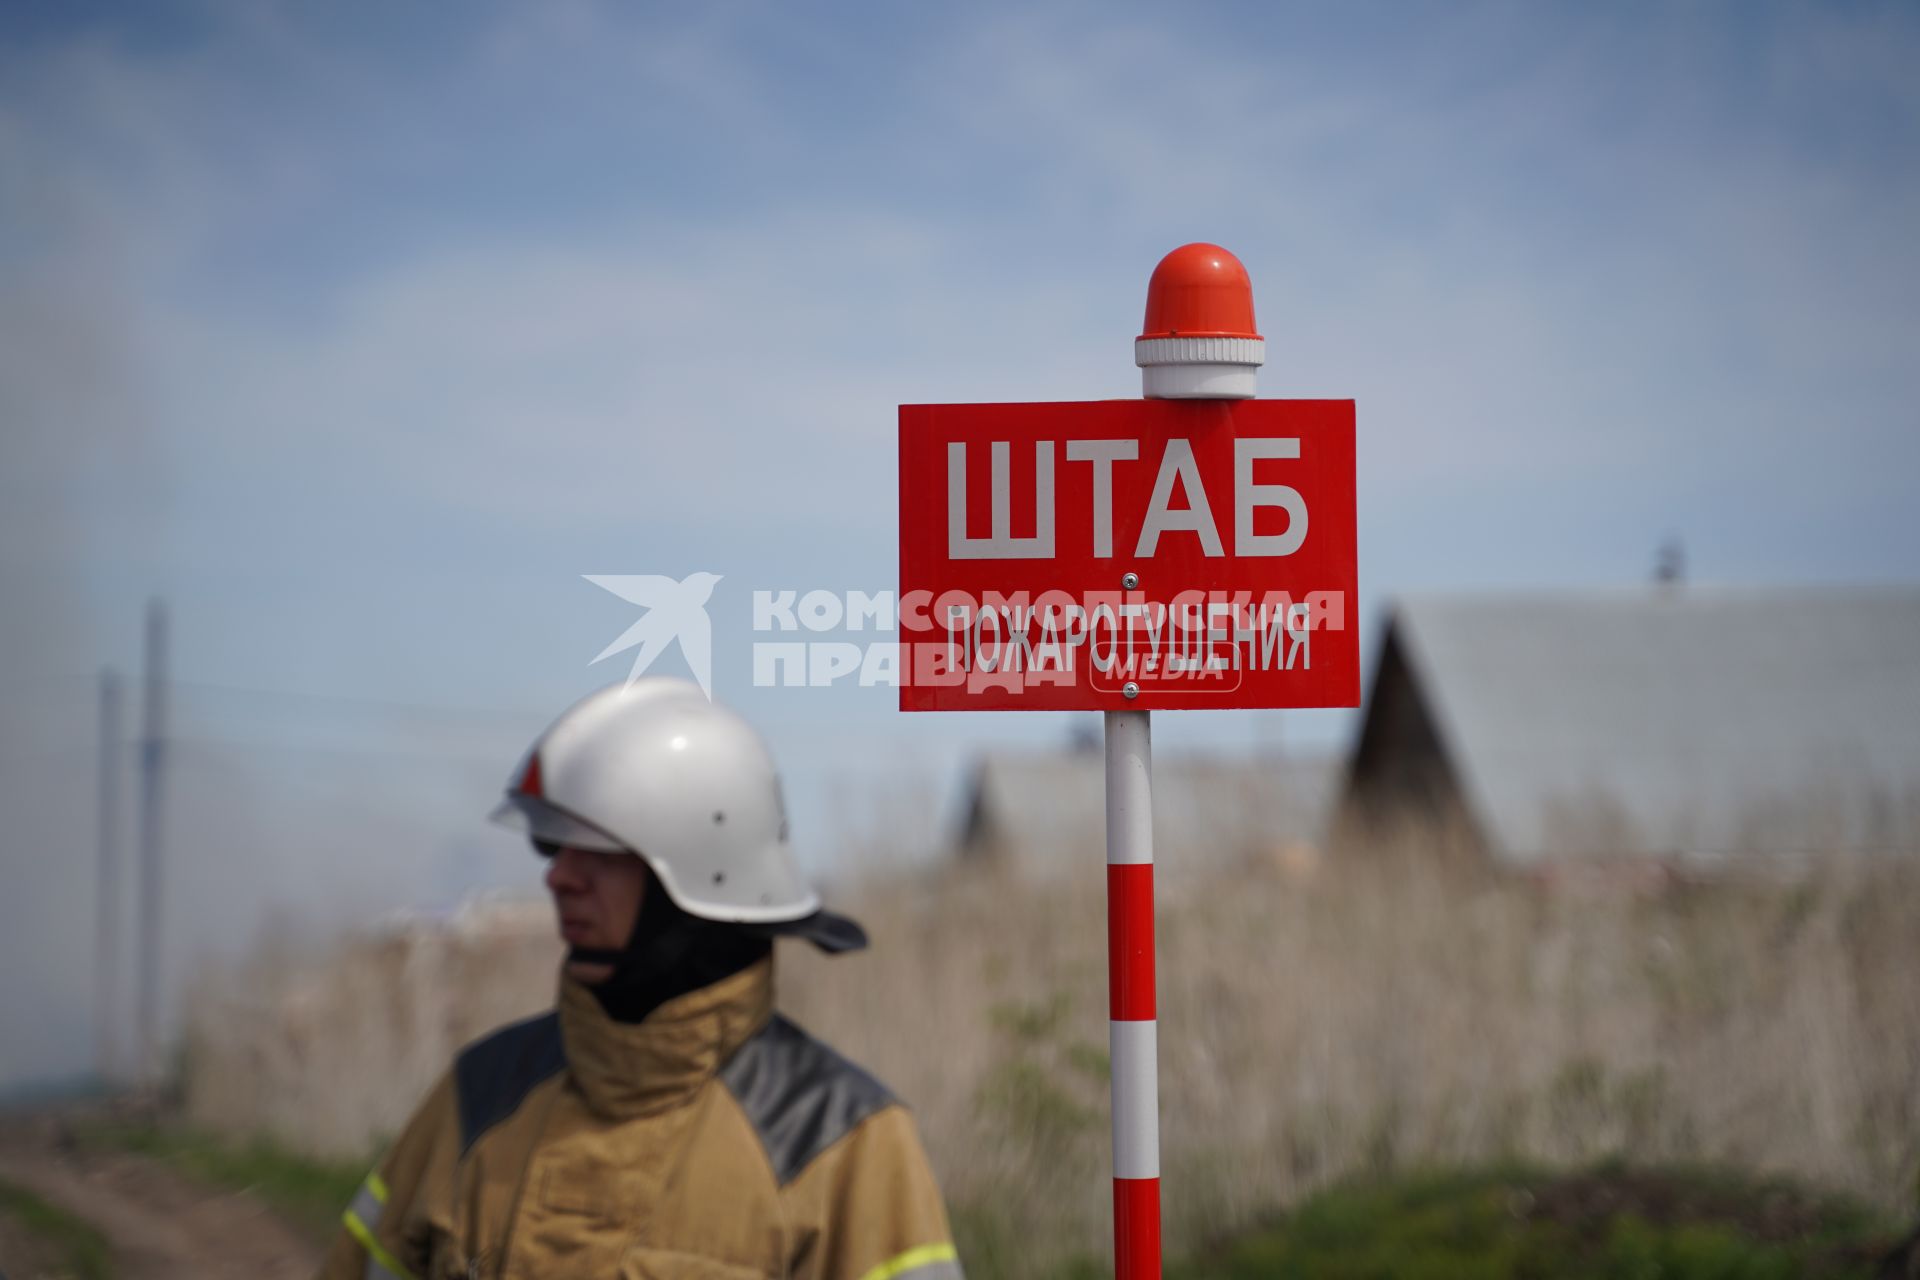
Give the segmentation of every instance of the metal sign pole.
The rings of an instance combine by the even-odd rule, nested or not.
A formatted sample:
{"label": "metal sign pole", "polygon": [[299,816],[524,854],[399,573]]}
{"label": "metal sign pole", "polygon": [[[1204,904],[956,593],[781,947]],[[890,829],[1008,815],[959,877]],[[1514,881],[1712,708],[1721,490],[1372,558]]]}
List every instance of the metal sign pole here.
{"label": "metal sign pole", "polygon": [[1107,845],[1111,1090],[1115,1262],[1117,1280],[1159,1280],[1161,1269],[1159,1158],[1150,723],[1147,711],[1104,712]]}
{"label": "metal sign pole", "polygon": [[[900,682],[901,711],[1100,711],[1104,714],[1115,1268],[1119,1280],[1159,1280],[1162,1273],[1150,728],[1149,709],[1358,705],[1358,636],[1342,622],[1356,589],[1352,401],[1256,401],[1265,344],[1255,325],[1251,281],[1239,259],[1216,244],[1187,243],[1154,267],[1133,358],[1142,375],[1142,401],[900,405],[900,600],[944,601],[938,610],[901,610],[902,657],[914,653],[912,675]],[[1033,457],[1033,535],[1013,537],[1013,459]],[[1054,598],[1082,598],[1068,615],[1006,602]],[[1103,619],[1114,644],[1102,659],[1092,632]],[[1205,597],[1204,615],[1174,606],[1192,591]],[[1144,618],[1147,646],[1136,646],[1133,618]],[[1307,628],[1322,632],[1306,663]],[[1230,633],[1218,630],[1222,607],[1233,617]],[[1306,542],[1310,502],[1315,538]],[[1082,644],[1087,662],[1069,660]]]}
{"label": "metal sign pole", "polygon": [[[1116,1280],[1159,1280],[1162,1275],[1150,730],[1148,711],[1105,711],[1111,1095]],[[1251,285],[1239,260],[1217,246],[1197,242],[1175,250],[1160,261],[1150,279],[1143,331],[1135,342],[1135,362],[1142,370],[1142,396],[1186,400],[1238,400],[1254,396],[1256,371],[1264,361],[1264,342],[1254,328]],[[1121,582],[1129,593],[1139,587],[1139,575],[1128,571]],[[1130,700],[1140,695],[1140,685],[1130,678],[1123,691]]]}

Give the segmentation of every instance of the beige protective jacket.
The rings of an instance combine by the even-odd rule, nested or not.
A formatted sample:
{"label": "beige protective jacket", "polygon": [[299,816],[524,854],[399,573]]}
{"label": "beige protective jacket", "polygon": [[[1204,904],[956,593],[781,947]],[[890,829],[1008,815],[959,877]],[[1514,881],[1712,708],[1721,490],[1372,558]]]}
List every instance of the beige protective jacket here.
{"label": "beige protective jacket", "polygon": [[772,959],[667,1003],[638,1025],[614,1023],[580,985],[563,981],[556,1011],[503,1029],[465,1049],[348,1208],[320,1280],[535,1280],[764,1280],[962,1280],[942,1201],[909,1113],[867,1074],[772,1011]]}

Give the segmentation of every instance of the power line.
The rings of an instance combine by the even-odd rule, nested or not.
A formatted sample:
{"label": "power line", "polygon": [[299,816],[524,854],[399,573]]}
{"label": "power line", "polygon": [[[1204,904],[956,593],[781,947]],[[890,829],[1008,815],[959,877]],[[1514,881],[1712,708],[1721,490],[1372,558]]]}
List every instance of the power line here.
{"label": "power line", "polygon": [[[194,692],[310,704],[335,704],[402,713],[435,715],[469,719],[511,720],[521,725],[530,720],[544,723],[553,717],[552,709],[474,706],[380,698],[357,694],[240,685],[212,680],[170,678],[164,682],[169,689],[178,693]],[[97,673],[53,676],[52,683],[77,684],[84,680],[90,691],[97,686]]]}
{"label": "power line", "polygon": [[190,690],[273,700],[349,705],[396,712],[447,716],[471,719],[482,718],[523,723],[528,720],[543,721],[551,719],[551,711],[544,712],[500,707],[480,707],[392,700],[361,695],[241,686],[202,680],[174,680],[169,682],[173,688],[184,691]]}
{"label": "power line", "polygon": [[339,758],[384,758],[506,761],[502,768],[512,764],[500,752],[477,746],[450,747],[362,747],[194,735],[190,737],[174,737],[169,744],[172,750],[186,752],[191,759],[208,760],[226,752],[266,752]]}

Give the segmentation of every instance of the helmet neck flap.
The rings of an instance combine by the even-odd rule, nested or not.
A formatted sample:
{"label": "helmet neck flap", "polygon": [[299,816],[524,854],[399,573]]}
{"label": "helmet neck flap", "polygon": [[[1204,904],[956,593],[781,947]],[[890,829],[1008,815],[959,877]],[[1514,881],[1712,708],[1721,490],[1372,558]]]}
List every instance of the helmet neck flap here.
{"label": "helmet neck flap", "polygon": [[587,987],[612,1020],[638,1024],[667,1001],[718,982],[769,956],[776,936],[803,937],[825,953],[834,954],[864,949],[868,942],[864,929],[853,919],[823,910],[794,921],[766,923],[718,922],[695,916],[677,906],[649,867],[646,890],[630,936],[621,949],[569,947],[566,962],[611,965],[613,972],[604,981]]}

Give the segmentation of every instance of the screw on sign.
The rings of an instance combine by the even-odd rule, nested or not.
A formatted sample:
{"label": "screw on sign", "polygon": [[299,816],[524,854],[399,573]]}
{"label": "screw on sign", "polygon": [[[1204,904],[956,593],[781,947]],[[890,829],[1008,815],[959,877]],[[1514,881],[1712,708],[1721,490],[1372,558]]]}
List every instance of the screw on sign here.
{"label": "screw on sign", "polygon": [[1150,710],[1358,706],[1360,684],[1356,595],[1354,402],[1253,400],[1266,346],[1255,325],[1250,279],[1238,258],[1216,245],[1191,243],[1168,254],[1154,270],[1135,354],[1145,398],[1138,401],[900,406],[900,612],[903,710],[1101,710],[1105,720],[1115,1260],[1118,1280],[1158,1280],[1161,1271],[1151,787]]}

